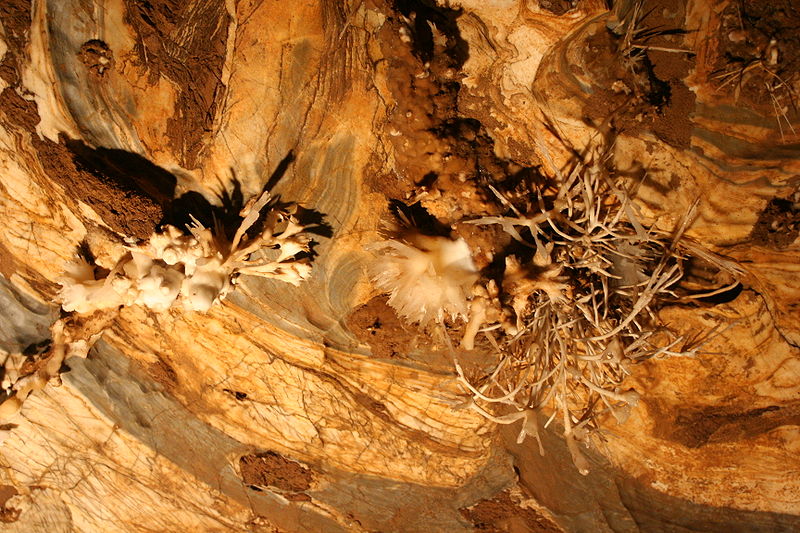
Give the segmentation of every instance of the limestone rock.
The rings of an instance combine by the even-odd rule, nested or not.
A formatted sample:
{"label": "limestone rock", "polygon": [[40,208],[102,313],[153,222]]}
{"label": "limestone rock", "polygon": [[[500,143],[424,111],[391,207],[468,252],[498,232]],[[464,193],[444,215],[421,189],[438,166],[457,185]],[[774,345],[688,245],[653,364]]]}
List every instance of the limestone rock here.
{"label": "limestone rock", "polygon": [[[224,228],[247,202],[267,188],[321,227],[311,253],[312,275],[298,286],[243,275],[225,300],[204,313],[174,308],[159,313],[140,306],[122,308],[85,358],[67,358],[58,378],[29,396],[19,412],[0,426],[0,520],[8,531],[411,531],[792,531],[800,528],[800,362],[798,141],[796,99],[800,82],[798,14],[790,2],[667,0],[584,0],[327,0],[305,3],[207,0],[6,0],[0,10],[0,348],[35,365],[48,346],[50,326],[58,317],[57,280],[79,251],[110,271],[133,239],[145,239],[161,224],[188,224],[190,215]],[[383,239],[398,219],[396,206],[418,209],[471,244],[478,269],[488,268],[510,236],[463,224],[471,216],[500,216],[508,206],[487,197],[488,187],[562,173],[599,140],[610,140],[614,171],[631,180],[636,212],[651,230],[670,231],[697,200],[697,215],[685,233],[692,250],[682,288],[719,294],[664,304],[658,318],[697,349],[692,357],[655,358],[632,366],[624,384],[640,393],[642,401],[623,425],[604,419],[600,435],[583,448],[592,472],[579,475],[556,422],[541,431],[544,457],[533,438],[516,443],[519,426],[497,426],[470,408],[443,344],[431,331],[400,322],[368,277],[369,246]],[[488,365],[490,348],[482,344],[467,356],[473,369]]]}

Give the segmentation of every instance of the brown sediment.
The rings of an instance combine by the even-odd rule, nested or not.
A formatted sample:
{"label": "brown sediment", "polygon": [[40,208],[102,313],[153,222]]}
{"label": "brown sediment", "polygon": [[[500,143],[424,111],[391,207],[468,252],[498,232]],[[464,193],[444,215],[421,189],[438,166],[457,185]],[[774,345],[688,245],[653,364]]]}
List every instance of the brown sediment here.
{"label": "brown sediment", "polygon": [[766,115],[783,116],[786,121],[798,119],[797,96],[792,88],[800,78],[800,6],[791,0],[777,0],[766,2],[759,0],[733,0],[722,12],[718,38],[713,41],[719,44],[710,60],[713,64],[710,82],[720,94],[734,97],[737,103]]}
{"label": "brown sediment", "polygon": [[147,194],[133,181],[120,176],[110,176],[88,164],[67,147],[68,139],[61,137],[59,143],[40,138],[34,131],[40,119],[34,102],[23,99],[10,86],[0,92],[0,111],[6,123],[14,125],[30,134],[31,141],[43,170],[50,180],[61,185],[70,198],[84,202],[95,210],[104,222],[123,235],[143,239],[150,236],[163,216],[163,210],[160,203]]}
{"label": "brown sediment", "polygon": [[4,0],[0,5],[0,23],[3,27],[5,34],[5,40],[8,47],[8,51],[0,66],[0,77],[10,85],[18,85],[19,77],[19,66],[22,62],[31,24],[31,0]]}
{"label": "brown sediment", "polygon": [[297,494],[309,489],[314,479],[312,471],[298,463],[284,457],[276,452],[271,451],[262,453],[242,456],[239,461],[240,474],[244,483],[257,487],[273,487],[280,490],[295,494],[290,496],[295,497],[299,496],[302,500],[306,500],[307,495]]}
{"label": "brown sediment", "polygon": [[113,69],[114,65],[114,60],[113,53],[105,42],[101,40],[94,39],[88,41],[82,45],[78,55],[82,62],[90,72],[94,76],[101,78],[105,75],[106,71]]}
{"label": "brown sediment", "polygon": [[691,116],[695,108],[695,95],[684,82],[694,63],[694,55],[680,51],[686,49],[682,35],[675,32],[685,31],[685,1],[649,0],[642,3],[640,19],[636,25],[637,32],[652,29],[659,33],[639,43],[634,34],[633,42],[637,45],[670,49],[669,51],[634,48],[627,50],[620,50],[622,39],[601,26],[587,41],[583,60],[593,79],[593,91],[583,108],[584,116],[595,125],[611,126],[617,132],[635,135],[643,131],[650,131],[663,141],[677,148],[689,147],[693,127]]}
{"label": "brown sediment", "polygon": [[505,188],[506,182],[515,180],[518,173],[524,172],[525,166],[497,156],[494,149],[494,141],[480,121],[464,113],[459,107],[462,74],[460,70],[469,53],[467,43],[461,38],[456,21],[461,14],[459,10],[442,7],[433,7],[426,2],[408,0],[395,2],[393,8],[387,8],[387,21],[381,29],[379,39],[387,64],[385,80],[393,101],[387,113],[384,142],[392,148],[394,163],[391,174],[377,174],[367,180],[367,184],[373,191],[382,192],[389,198],[411,203],[418,201],[435,217],[448,226],[466,216],[498,214],[506,208],[489,191],[489,185]]}
{"label": "brown sediment", "polygon": [[175,145],[179,147],[178,154],[184,167],[190,169],[197,167],[216,115],[221,111],[225,90],[222,80],[222,70],[225,59],[230,19],[223,0],[205,0],[189,3],[178,0],[158,0],[146,2],[125,0],[126,12],[125,20],[133,29],[136,36],[135,52],[139,63],[148,69],[151,84],[163,76],[173,82],[178,89],[174,115],[167,122],[166,133]]}
{"label": "brown sediment", "polygon": [[690,113],[694,112],[696,96],[683,82],[672,79],[669,83],[670,89],[670,103],[662,109],[658,117],[653,121],[652,130],[656,136],[671,146],[685,148],[689,146],[691,138],[691,133],[693,126]]}
{"label": "brown sediment", "polygon": [[99,172],[95,172],[79,163],[75,155],[65,146],[66,138],[61,137],[59,143],[34,138],[33,143],[46,174],[53,182],[61,184],[67,193],[75,199],[85,203],[94,209],[106,224],[123,235],[145,240],[152,234],[163,215],[162,206],[132,184],[123,184]]}
{"label": "brown sediment", "polygon": [[21,513],[20,509],[7,507],[7,503],[9,499],[18,494],[18,492],[16,488],[10,485],[0,485],[0,522],[5,523],[9,523],[17,521]]}
{"label": "brown sediment", "polygon": [[374,357],[403,357],[414,345],[418,334],[408,330],[400,320],[395,312],[388,304],[388,298],[384,296],[378,296],[353,311],[347,318],[347,325],[349,329],[360,341],[369,345]]}
{"label": "brown sediment", "polygon": [[4,113],[6,122],[28,132],[35,133],[35,129],[40,120],[36,106],[34,102],[26,100],[19,96],[13,88],[7,86],[0,94],[0,109]]}
{"label": "brown sediment", "polygon": [[461,509],[461,514],[479,531],[487,533],[560,533],[564,531],[548,518],[535,510],[530,508],[521,507],[519,503],[513,500],[509,491],[505,491],[490,499],[483,500],[468,508]]}
{"label": "brown sediment", "polygon": [[800,234],[800,210],[797,203],[789,199],[774,198],[760,214],[758,219],[751,232],[750,237],[753,243],[779,249],[786,248],[796,240]]}

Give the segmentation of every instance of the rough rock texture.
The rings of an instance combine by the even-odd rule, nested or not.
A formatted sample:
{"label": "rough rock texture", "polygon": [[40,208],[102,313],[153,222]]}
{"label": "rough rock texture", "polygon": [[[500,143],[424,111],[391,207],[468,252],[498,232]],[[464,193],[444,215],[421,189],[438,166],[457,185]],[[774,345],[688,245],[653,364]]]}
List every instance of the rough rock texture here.
{"label": "rough rock texture", "polygon": [[[757,20],[780,13],[788,28],[800,15],[787,1],[766,15],[752,1],[644,1],[642,28],[693,29],[651,36],[645,67],[619,68],[619,37],[608,34],[636,2],[575,1],[495,0],[363,0],[292,3],[255,1],[13,0],[0,5],[0,218],[0,347],[11,353],[45,342],[56,311],[56,279],[81,247],[112,266],[126,237],[145,237],[165,219],[238,190],[247,199],[268,185],[281,196],[323,215],[332,235],[319,238],[312,279],[298,287],[252,278],[207,314],[125,308],[86,359],[69,359],[60,379],[28,398],[19,414],[0,427],[0,520],[7,531],[409,531],[792,531],[800,529],[800,283],[798,116],[790,97],[797,93],[796,32],[769,33]],[[705,343],[694,358],[654,359],[633,367],[626,383],[644,398],[625,425],[608,421],[604,438],[588,450],[593,472],[579,475],[555,424],[543,433],[545,457],[532,439],[516,444],[517,426],[499,428],[469,409],[453,409],[464,401],[447,355],[426,346],[427,334],[401,324],[365,277],[366,246],[380,238],[393,199],[422,206],[448,225],[486,206],[479,186],[554,171],[595,140],[613,133],[615,166],[640,181],[635,202],[647,224],[670,229],[699,197],[698,216],[688,238],[739,266],[741,286],[718,297],[661,309],[661,317],[677,331]],[[731,280],[698,259],[688,282],[722,287]],[[499,239],[455,229],[480,252],[475,261]],[[764,94],[765,71],[786,80]],[[763,47],[736,49],[741,35]],[[748,14],[737,27],[730,14],[738,7]]]}

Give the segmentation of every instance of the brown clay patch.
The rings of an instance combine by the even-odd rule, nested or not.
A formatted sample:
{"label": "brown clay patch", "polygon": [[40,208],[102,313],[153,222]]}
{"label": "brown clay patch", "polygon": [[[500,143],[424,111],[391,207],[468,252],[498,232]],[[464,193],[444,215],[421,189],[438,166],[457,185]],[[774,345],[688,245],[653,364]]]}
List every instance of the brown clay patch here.
{"label": "brown clay patch", "polygon": [[717,40],[719,46],[714,64],[714,73],[710,76],[712,85],[722,94],[733,96],[737,102],[763,114],[775,116],[784,129],[788,129],[788,121],[796,121],[798,117],[796,86],[800,78],[800,7],[795,0],[732,0],[723,12]]}
{"label": "brown clay patch", "polygon": [[113,69],[114,63],[114,59],[113,54],[109,47],[104,41],[94,39],[88,41],[82,45],[78,55],[82,62],[91,73],[97,77],[102,78],[107,70]]}
{"label": "brown clay patch", "polygon": [[162,207],[153,198],[146,194],[134,183],[105,174],[99,169],[90,167],[80,160],[64,144],[69,141],[62,136],[59,143],[38,139],[34,137],[32,141],[36,149],[45,172],[53,182],[61,184],[68,195],[87,204],[94,209],[106,224],[124,235],[144,239],[150,236],[163,216]]}
{"label": "brown clay patch", "polygon": [[[45,173],[53,182],[61,184],[69,199],[82,201],[91,206],[110,227],[125,235],[142,239],[149,237],[163,216],[163,210],[159,202],[144,191],[136,181],[124,173],[108,173],[86,154],[103,152],[89,149],[80,143],[75,143],[76,147],[85,147],[85,153],[77,154],[65,145],[71,141],[61,136],[59,144],[46,139],[40,139],[34,130],[40,120],[35,103],[23,99],[9,86],[0,93],[0,111],[5,121],[31,134],[31,142]],[[172,196],[165,191],[171,184],[156,184],[151,189],[164,191],[160,194],[165,201]],[[151,176],[142,176],[144,182]],[[139,158],[131,153],[129,157]]]}
{"label": "brown clay patch", "polygon": [[482,501],[471,507],[459,510],[463,517],[473,524],[476,530],[488,533],[560,533],[564,531],[548,518],[533,509],[521,507],[518,502],[514,501],[507,490],[492,498]]}
{"label": "brown clay patch", "polygon": [[[583,108],[584,116],[593,124],[610,126],[616,131],[634,135],[642,131],[651,131],[661,140],[674,147],[685,148],[690,144],[692,127],[691,115],[695,107],[695,95],[685,84],[685,78],[694,64],[694,56],[676,51],[668,52],[634,47],[626,50],[621,48],[622,38],[603,27],[599,27],[587,41],[583,60],[593,79],[593,92]],[[684,31],[685,1],[675,2],[668,0],[648,0],[643,2],[640,20],[636,23],[633,43],[638,46],[668,48],[674,50],[685,49],[683,36],[674,32]]]}
{"label": "brown clay patch", "polygon": [[136,36],[135,52],[139,63],[149,70],[151,84],[161,75],[169,79],[178,87],[175,115],[167,121],[167,134],[178,148],[182,165],[189,169],[196,168],[206,139],[211,131],[215,116],[220,110],[225,91],[221,78],[227,44],[229,19],[224,0],[200,0],[192,3],[179,0],[153,0],[149,1],[125,0],[126,13],[125,20],[133,29]]}
{"label": "brown clay patch", "polygon": [[380,30],[379,40],[386,62],[386,83],[394,104],[387,113],[384,144],[392,149],[394,163],[391,173],[374,172],[366,182],[370,188],[391,198],[411,204],[418,202],[446,226],[468,215],[498,214],[505,208],[489,190],[488,185],[504,185],[525,167],[512,161],[500,158],[494,153],[494,142],[482,123],[459,109],[462,73],[461,68],[469,53],[468,45],[460,35],[457,22],[461,11],[420,0],[402,0],[385,7],[387,21]]}
{"label": "brown clay patch", "polygon": [[395,312],[388,304],[388,298],[384,296],[378,296],[353,311],[347,318],[347,325],[349,329],[360,341],[369,345],[375,357],[394,357],[403,356],[415,344],[416,334],[405,327]]}
{"label": "brown clay patch", "polygon": [[692,123],[690,116],[695,107],[696,96],[683,82],[674,79],[669,81],[669,105],[662,108],[652,123],[652,131],[661,140],[674,147],[688,147],[691,139]]}
{"label": "brown clay patch", "polygon": [[0,485],[0,522],[7,523],[15,522],[19,517],[21,510],[7,507],[6,505],[9,499],[18,494],[18,492],[16,488],[10,485]]}
{"label": "brown clay patch", "polygon": [[0,485],[0,507],[4,507],[7,501],[12,497],[18,494],[16,488],[10,485]]}
{"label": "brown clay patch", "polygon": [[314,479],[312,471],[298,463],[284,457],[276,452],[271,451],[262,453],[243,456],[239,461],[240,474],[244,483],[256,487],[271,487],[291,493],[287,498],[305,500],[308,496],[300,493],[309,489]]}
{"label": "brown clay patch", "polygon": [[16,126],[28,132],[34,132],[40,120],[35,103],[24,99],[18,95],[16,91],[10,87],[6,87],[0,94],[0,108],[5,116],[5,121],[9,124]]}
{"label": "brown clay patch", "polygon": [[785,248],[792,244],[800,234],[800,210],[797,203],[789,199],[774,198],[761,213],[751,232],[750,237],[753,243],[779,249]]}

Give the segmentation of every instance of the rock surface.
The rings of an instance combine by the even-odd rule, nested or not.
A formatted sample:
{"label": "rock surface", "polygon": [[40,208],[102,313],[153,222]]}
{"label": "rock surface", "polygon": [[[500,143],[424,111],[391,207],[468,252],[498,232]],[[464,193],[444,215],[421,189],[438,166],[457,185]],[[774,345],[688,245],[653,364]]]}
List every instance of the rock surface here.
{"label": "rock surface", "polygon": [[[600,1],[420,0],[281,3],[256,1],[8,0],[0,8],[0,264],[0,348],[11,354],[48,342],[50,324],[58,317],[57,280],[81,246],[110,269],[128,237],[145,238],[161,223],[221,203],[226,194],[251,198],[266,188],[321,215],[331,232],[318,238],[312,278],[298,287],[258,278],[242,278],[237,291],[206,314],[173,309],[159,314],[140,307],[124,308],[86,359],[68,359],[60,377],[29,397],[18,414],[0,426],[0,520],[8,531],[409,531],[792,531],[800,529],[800,254],[798,115],[790,100],[800,87],[796,34],[773,31],[774,46],[760,21],[780,13],[787,29],[800,18],[790,2],[776,2],[769,14],[753,2],[645,1],[631,46],[647,46],[648,79],[621,68],[614,27],[641,3]],[[737,279],[697,258],[689,265],[686,282],[703,287],[734,287],[715,296],[662,308],[659,317],[674,330],[702,345],[693,358],[657,358],[633,366],[625,384],[643,396],[627,423],[606,422],[604,436],[586,450],[592,473],[580,476],[555,424],[543,432],[544,457],[533,439],[516,444],[517,426],[499,427],[467,408],[447,353],[431,348],[427,333],[400,323],[366,276],[367,246],[380,238],[390,217],[390,200],[419,204],[448,225],[481,208],[480,179],[508,180],[532,169],[555,173],[598,138],[613,135],[615,167],[638,181],[636,206],[649,227],[672,229],[698,198],[698,216],[687,232],[690,241],[736,265]],[[488,254],[502,235],[464,236]],[[762,48],[733,49],[741,34]],[[642,31],[654,28],[692,30],[658,33],[645,42]],[[759,92],[772,73],[786,82]],[[735,28],[730,15],[737,6],[746,16]]]}

